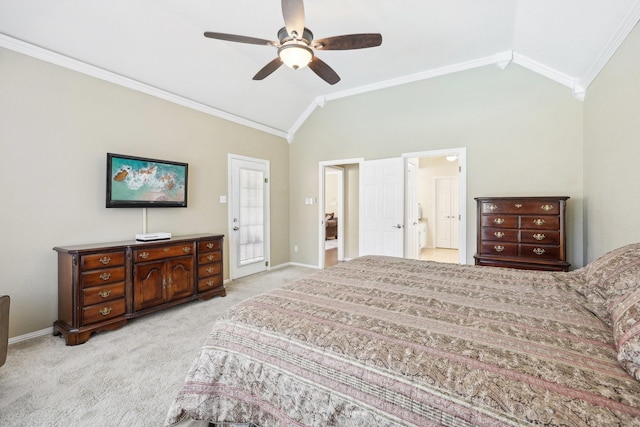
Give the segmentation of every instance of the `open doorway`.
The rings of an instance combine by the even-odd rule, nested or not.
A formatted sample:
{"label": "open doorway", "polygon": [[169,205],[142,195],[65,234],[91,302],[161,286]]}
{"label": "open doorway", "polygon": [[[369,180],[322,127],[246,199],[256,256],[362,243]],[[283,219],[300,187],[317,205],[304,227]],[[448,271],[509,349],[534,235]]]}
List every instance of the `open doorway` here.
{"label": "open doorway", "polygon": [[348,260],[358,256],[358,250],[359,180],[359,167],[362,159],[344,159],[339,160],[320,162],[319,167],[319,213],[320,217],[319,248],[319,267],[326,268],[339,262]]}
{"label": "open doorway", "polygon": [[462,264],[466,263],[466,240],[465,236],[466,222],[466,166],[466,151],[463,147],[457,149],[405,154],[407,168],[406,205],[406,243],[413,246],[405,249],[406,257],[424,260]]}

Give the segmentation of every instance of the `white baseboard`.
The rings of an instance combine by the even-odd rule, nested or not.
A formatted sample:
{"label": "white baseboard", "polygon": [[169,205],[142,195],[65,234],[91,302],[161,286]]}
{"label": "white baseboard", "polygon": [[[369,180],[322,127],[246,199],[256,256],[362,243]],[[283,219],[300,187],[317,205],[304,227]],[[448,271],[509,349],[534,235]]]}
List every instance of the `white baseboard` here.
{"label": "white baseboard", "polygon": [[310,265],[298,263],[290,262],[286,263],[280,264],[276,266],[270,267],[270,270],[282,268],[289,266],[294,266],[308,268],[315,269],[319,269],[319,267],[315,265]]}
{"label": "white baseboard", "polygon": [[44,329],[15,337],[9,338],[8,343],[9,345],[24,341],[35,338],[51,334],[53,334],[53,326],[48,328]]}

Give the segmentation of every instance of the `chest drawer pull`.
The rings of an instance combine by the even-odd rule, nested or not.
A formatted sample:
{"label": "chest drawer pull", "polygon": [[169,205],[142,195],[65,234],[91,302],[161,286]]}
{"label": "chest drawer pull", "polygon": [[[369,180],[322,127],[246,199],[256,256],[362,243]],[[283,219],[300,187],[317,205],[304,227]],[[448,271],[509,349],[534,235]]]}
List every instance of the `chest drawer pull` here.
{"label": "chest drawer pull", "polygon": [[106,316],[110,314],[112,310],[112,307],[104,307],[106,308],[102,308],[99,312],[101,315]]}
{"label": "chest drawer pull", "polygon": [[207,248],[212,249],[216,246],[215,245],[213,242],[210,242],[206,244]]}
{"label": "chest drawer pull", "polygon": [[504,251],[505,247],[501,245],[496,245],[495,247],[494,245],[494,250],[495,248],[496,252],[500,252]]}
{"label": "chest drawer pull", "polygon": [[537,255],[543,255],[545,252],[545,250],[541,248],[537,248],[533,249],[533,252]]}
{"label": "chest drawer pull", "polygon": [[514,205],[516,206],[515,207],[518,209],[520,209],[523,205],[519,203],[518,203]]}
{"label": "chest drawer pull", "polygon": [[103,290],[99,292],[99,296],[103,298],[106,298],[110,296],[112,291],[110,290]]}
{"label": "chest drawer pull", "polygon": [[542,205],[541,208],[542,210],[547,211],[553,210],[554,206],[550,204],[544,204],[546,205]]}
{"label": "chest drawer pull", "polygon": [[101,258],[98,261],[104,265],[106,265],[110,263],[111,262],[111,258],[106,256]]}
{"label": "chest drawer pull", "polygon": [[109,273],[103,273],[99,275],[99,278],[105,281],[110,279],[111,278],[111,274]]}
{"label": "chest drawer pull", "polygon": [[506,221],[502,218],[495,218],[493,222],[496,224],[500,225],[504,223]]}
{"label": "chest drawer pull", "polygon": [[488,210],[492,211],[497,209],[497,205],[493,204],[489,205],[487,207]]}
{"label": "chest drawer pull", "polygon": [[537,219],[533,220],[533,223],[538,226],[541,226],[545,224],[545,220],[543,219]]}
{"label": "chest drawer pull", "polygon": [[214,272],[215,270],[214,268],[210,267],[206,269],[206,272],[210,274]]}
{"label": "chest drawer pull", "polygon": [[150,255],[149,252],[145,252],[147,251],[139,253],[139,257],[143,259],[147,259],[149,256]]}
{"label": "chest drawer pull", "polygon": [[206,286],[211,287],[215,285],[215,282],[212,280],[210,280],[206,282]]}
{"label": "chest drawer pull", "polygon": [[496,231],[495,233],[494,231],[494,236],[497,238],[503,238],[505,235],[505,233],[500,231]]}
{"label": "chest drawer pull", "polygon": [[216,258],[212,255],[208,255],[207,258],[207,260],[212,261]]}
{"label": "chest drawer pull", "polygon": [[540,233],[537,233],[533,235],[533,239],[534,238],[539,241],[544,240],[546,236],[544,234]]}
{"label": "chest drawer pull", "polygon": [[183,247],[183,252],[186,253],[190,253],[191,251],[191,247],[189,246],[185,246],[187,247]]}
{"label": "chest drawer pull", "polygon": [[168,248],[164,248],[163,251],[165,252],[169,252],[170,248],[166,247]]}

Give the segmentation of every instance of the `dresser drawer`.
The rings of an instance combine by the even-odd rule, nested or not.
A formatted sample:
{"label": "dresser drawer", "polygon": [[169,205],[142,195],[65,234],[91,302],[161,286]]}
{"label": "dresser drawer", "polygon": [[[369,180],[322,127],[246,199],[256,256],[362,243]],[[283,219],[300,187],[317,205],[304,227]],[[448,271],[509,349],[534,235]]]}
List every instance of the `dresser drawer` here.
{"label": "dresser drawer", "polygon": [[121,298],[123,298],[125,294],[125,286],[124,282],[118,283],[84,289],[82,290],[83,300],[83,305],[87,306],[96,304]]}
{"label": "dresser drawer", "polygon": [[521,230],[520,233],[520,242],[524,243],[528,243],[548,245],[559,245],[560,241],[560,231],[544,230]]}
{"label": "dresser drawer", "polygon": [[101,269],[106,267],[123,266],[125,263],[125,251],[119,251],[117,252],[107,252],[89,255],[82,255],[80,259],[80,267],[83,271],[95,269]]}
{"label": "dresser drawer", "polygon": [[193,253],[193,245],[189,242],[184,244],[178,244],[148,248],[142,248],[134,249],[134,262],[142,262],[181,256],[187,255]]}
{"label": "dresser drawer", "polygon": [[518,243],[518,231],[514,229],[488,228],[482,228],[482,240],[491,241],[511,242]]}
{"label": "dresser drawer", "polygon": [[122,299],[107,302],[86,307],[82,309],[83,324],[90,324],[111,319],[125,314],[125,301],[123,297]]}
{"label": "dresser drawer", "polygon": [[203,292],[222,286],[223,281],[222,276],[218,275],[209,277],[198,280],[198,291]]}
{"label": "dresser drawer", "polygon": [[220,251],[212,251],[214,252],[206,253],[200,253],[198,256],[198,263],[201,264],[205,264],[213,262],[220,261],[222,258],[222,252]]}
{"label": "dresser drawer", "polygon": [[520,218],[518,216],[506,215],[486,215],[482,217],[482,227],[489,227],[512,228],[518,228],[519,223],[518,219]]}
{"label": "dresser drawer", "polygon": [[199,253],[213,251],[222,249],[222,240],[220,239],[215,239],[217,240],[203,241],[198,243],[198,249]]}
{"label": "dresser drawer", "polygon": [[518,256],[518,244],[514,243],[490,242],[482,242],[482,254],[487,255],[517,256]]}
{"label": "dresser drawer", "polygon": [[108,284],[118,282],[123,282],[125,279],[125,266],[120,267],[98,270],[87,272],[81,274],[81,287],[84,288],[94,286],[101,284]]}
{"label": "dresser drawer", "polygon": [[504,201],[482,202],[481,209],[483,214],[496,214],[500,213],[517,214],[541,214],[556,215],[560,213],[560,204],[556,201],[519,201]]}
{"label": "dresser drawer", "polygon": [[219,262],[216,263],[203,265],[198,266],[198,277],[200,278],[209,276],[217,274],[220,274],[222,270],[222,264]]}
{"label": "dresser drawer", "polygon": [[524,257],[544,259],[558,259],[560,252],[560,248],[557,246],[533,245],[526,244],[522,244],[521,247],[520,255]]}
{"label": "dresser drawer", "polygon": [[558,216],[522,216],[520,226],[521,229],[548,230],[559,230],[560,226],[560,220]]}

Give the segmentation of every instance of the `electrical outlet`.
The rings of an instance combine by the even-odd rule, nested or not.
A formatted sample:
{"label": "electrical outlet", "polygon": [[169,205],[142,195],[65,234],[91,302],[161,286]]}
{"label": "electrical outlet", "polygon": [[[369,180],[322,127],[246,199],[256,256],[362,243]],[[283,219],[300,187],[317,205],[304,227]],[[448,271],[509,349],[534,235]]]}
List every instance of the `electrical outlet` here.
{"label": "electrical outlet", "polygon": [[298,246],[296,245],[294,245],[294,252],[298,252]]}

